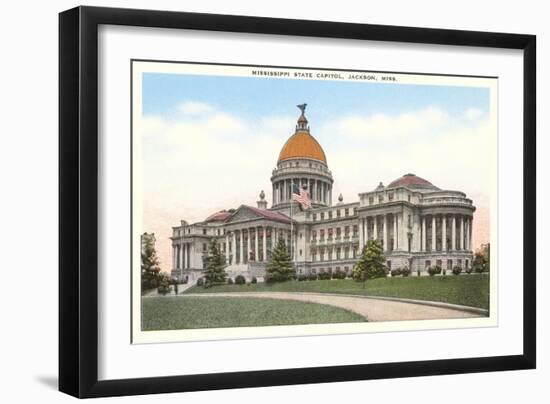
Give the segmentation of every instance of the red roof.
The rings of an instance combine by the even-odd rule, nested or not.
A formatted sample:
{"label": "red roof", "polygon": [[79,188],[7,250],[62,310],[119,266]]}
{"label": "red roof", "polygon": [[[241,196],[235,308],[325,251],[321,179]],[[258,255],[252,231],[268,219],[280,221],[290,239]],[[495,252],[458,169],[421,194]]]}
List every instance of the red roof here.
{"label": "red roof", "polygon": [[206,217],[205,222],[221,221],[222,222],[226,220],[231,216],[231,212],[223,210],[215,213],[211,215],[207,218]]}
{"label": "red roof", "polygon": [[413,174],[409,173],[395,180],[388,185],[387,188],[394,188],[403,186],[414,189],[425,189],[438,190],[438,188],[428,181],[424,179]]}
{"label": "red roof", "polygon": [[290,224],[291,222],[290,218],[284,214],[276,211],[273,211],[261,209],[254,207],[246,205],[242,205],[244,206],[260,216],[261,216],[267,219],[283,223]]}

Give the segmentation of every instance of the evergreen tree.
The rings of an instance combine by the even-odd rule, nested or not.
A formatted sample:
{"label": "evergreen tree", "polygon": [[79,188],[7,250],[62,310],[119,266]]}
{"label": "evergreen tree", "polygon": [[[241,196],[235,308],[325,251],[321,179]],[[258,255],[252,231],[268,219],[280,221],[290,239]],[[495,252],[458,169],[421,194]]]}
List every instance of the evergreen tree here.
{"label": "evergreen tree", "polygon": [[204,286],[209,286],[220,283],[225,283],[227,275],[225,270],[226,266],[226,262],[225,255],[219,250],[217,241],[214,237],[211,241],[209,246],[208,255],[203,258],[204,262],[204,269],[203,274],[206,281]]}
{"label": "evergreen tree", "polygon": [[142,250],[141,251],[141,287],[142,293],[147,290],[157,288],[159,285],[160,275],[160,269],[159,262],[155,247],[155,241],[154,234],[150,234],[144,233],[141,237]]}
{"label": "evergreen tree", "polygon": [[382,243],[377,240],[369,240],[364,247],[361,255],[352,272],[352,276],[355,281],[361,282],[365,282],[370,279],[386,277],[388,270],[386,266],[386,258],[383,253]]}
{"label": "evergreen tree", "polygon": [[295,273],[295,269],[283,238],[279,238],[277,244],[273,250],[270,259],[267,264],[265,280],[266,283],[281,282],[292,279]]}

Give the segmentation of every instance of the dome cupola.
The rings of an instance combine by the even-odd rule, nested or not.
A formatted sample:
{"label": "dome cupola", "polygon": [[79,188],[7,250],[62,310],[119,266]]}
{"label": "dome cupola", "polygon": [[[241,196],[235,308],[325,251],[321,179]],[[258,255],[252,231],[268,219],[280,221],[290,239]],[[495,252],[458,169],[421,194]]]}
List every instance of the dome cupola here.
{"label": "dome cupola", "polygon": [[306,189],[310,196],[313,207],[332,206],[332,187],[333,181],[331,172],[328,168],[326,156],[320,144],[311,134],[308,120],[305,115],[306,103],[297,106],[301,112],[296,125],[294,133],[284,144],[279,154],[276,167],[273,171],[271,179],[273,187],[273,198],[272,209],[284,211],[291,207],[293,187],[297,186]]}

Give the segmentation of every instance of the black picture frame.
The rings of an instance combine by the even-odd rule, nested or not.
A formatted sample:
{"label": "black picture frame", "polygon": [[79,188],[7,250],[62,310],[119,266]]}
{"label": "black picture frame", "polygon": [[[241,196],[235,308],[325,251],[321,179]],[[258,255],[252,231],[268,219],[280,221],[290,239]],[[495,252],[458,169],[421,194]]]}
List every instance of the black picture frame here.
{"label": "black picture frame", "polygon": [[[481,32],[270,18],[111,8],[78,7],[59,14],[59,260],[59,391],[81,398],[298,384],[510,370],[536,368],[536,129],[536,37],[532,35]],[[378,41],[518,49],[523,51],[523,218],[523,353],[518,355],[489,357],[288,369],[98,381],[98,92],[98,28],[99,24],[316,37]]]}

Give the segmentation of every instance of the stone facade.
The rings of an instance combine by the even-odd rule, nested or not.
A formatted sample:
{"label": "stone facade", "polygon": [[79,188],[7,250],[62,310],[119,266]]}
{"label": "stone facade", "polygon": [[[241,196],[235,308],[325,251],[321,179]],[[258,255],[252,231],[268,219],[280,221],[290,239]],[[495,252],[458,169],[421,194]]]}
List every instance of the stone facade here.
{"label": "stone facade", "polygon": [[[409,267],[413,275],[426,275],[428,266],[438,265],[449,272],[455,265],[466,269],[472,266],[472,229],[474,208],[472,200],[460,191],[443,190],[413,174],[407,174],[385,186],[381,183],[373,190],[358,194],[358,201],[344,203],[341,194],[336,205],[332,205],[332,186],[334,181],[322,149],[310,133],[303,111],[294,134],[285,144],[279,156],[276,169],[272,173],[272,207],[268,209],[263,190],[256,207],[242,205],[236,209],[218,212],[201,222],[190,224],[182,220],[179,226],[173,227],[172,245],[173,251],[172,276],[193,282],[201,276],[203,255],[207,252],[209,241],[215,237],[228,263],[227,272],[232,279],[240,273],[249,280],[255,277],[262,282],[266,265],[277,237],[283,237],[289,246],[298,274],[306,274],[340,270],[350,272],[357,261],[363,245],[369,240],[381,240],[389,268]],[[292,199],[292,184],[308,189],[312,203],[312,209],[302,210]]]}

